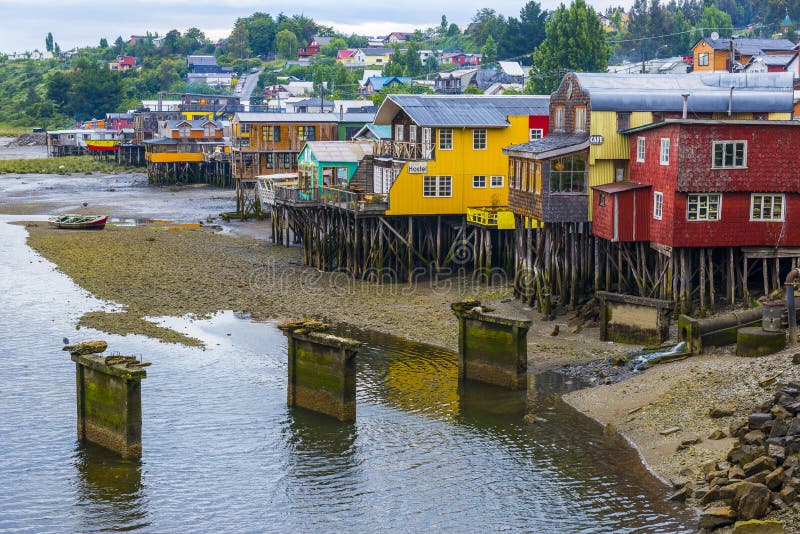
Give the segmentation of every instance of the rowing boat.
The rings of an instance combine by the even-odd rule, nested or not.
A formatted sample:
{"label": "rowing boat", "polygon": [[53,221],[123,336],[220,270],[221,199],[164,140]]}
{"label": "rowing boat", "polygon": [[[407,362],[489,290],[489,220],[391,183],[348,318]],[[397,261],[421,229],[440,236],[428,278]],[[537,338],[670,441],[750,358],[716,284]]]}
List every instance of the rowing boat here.
{"label": "rowing boat", "polygon": [[58,228],[69,229],[103,229],[110,215],[88,215],[66,214],[59,216],[51,217],[48,221],[49,224]]}

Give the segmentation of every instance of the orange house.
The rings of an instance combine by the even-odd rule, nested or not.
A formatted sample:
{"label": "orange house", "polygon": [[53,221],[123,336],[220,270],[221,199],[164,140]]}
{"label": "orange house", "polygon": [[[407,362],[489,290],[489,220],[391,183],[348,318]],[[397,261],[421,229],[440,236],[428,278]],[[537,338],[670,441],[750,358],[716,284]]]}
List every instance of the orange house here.
{"label": "orange house", "polygon": [[219,122],[210,120],[187,120],[167,120],[159,123],[159,137],[145,142],[145,160],[156,163],[163,162],[177,162],[186,163],[203,161],[204,154],[223,149],[224,142],[223,135],[223,127]]}
{"label": "orange house", "polygon": [[[703,37],[693,46],[693,70],[702,72],[721,71],[729,72],[738,70],[746,65],[754,56],[763,55],[779,55],[793,53],[795,44],[786,39],[719,38],[715,39]],[[733,52],[733,63],[731,63],[731,52]]]}

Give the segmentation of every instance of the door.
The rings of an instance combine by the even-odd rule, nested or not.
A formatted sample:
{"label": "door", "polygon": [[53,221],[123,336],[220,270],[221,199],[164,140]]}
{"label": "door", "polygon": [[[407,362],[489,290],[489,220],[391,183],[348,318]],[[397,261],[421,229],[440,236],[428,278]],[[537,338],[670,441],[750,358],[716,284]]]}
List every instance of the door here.
{"label": "door", "polygon": [[423,159],[433,159],[432,129],[431,128],[422,128],[422,155]]}

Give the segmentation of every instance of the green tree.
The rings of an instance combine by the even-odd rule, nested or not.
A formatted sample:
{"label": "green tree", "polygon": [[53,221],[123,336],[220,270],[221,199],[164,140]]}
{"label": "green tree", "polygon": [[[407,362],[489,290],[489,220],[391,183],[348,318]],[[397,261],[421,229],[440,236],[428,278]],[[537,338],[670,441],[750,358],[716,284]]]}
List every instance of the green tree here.
{"label": "green tree", "polygon": [[116,53],[121,55],[123,51],[125,46],[125,42],[123,40],[121,36],[118,36],[114,43],[114,48]]}
{"label": "green tree", "polygon": [[157,71],[158,86],[160,90],[165,91],[169,89],[173,84],[181,79],[177,67],[174,62],[168,59],[164,59],[158,66]]}
{"label": "green tree", "polygon": [[459,35],[460,35],[461,31],[456,23],[451,23],[449,27],[448,26],[447,36],[449,37],[453,37]]}
{"label": "green tree", "polygon": [[441,22],[439,27],[437,31],[440,36],[444,36],[447,34],[448,28],[448,23],[446,15],[443,14],[441,18]]}
{"label": "green tree", "polygon": [[534,53],[534,69],[528,82],[532,85],[526,90],[531,90],[538,94],[546,94],[554,91],[560,80],[560,75],[566,70],[589,72],[605,72],[608,66],[609,50],[605,42],[606,36],[594,9],[588,6],[584,0],[574,0],[568,9],[563,4],[551,15],[546,27],[546,38]]}
{"label": "green tree", "polygon": [[324,56],[329,57],[336,58],[339,50],[346,49],[348,48],[347,43],[345,39],[341,37],[337,37],[333,39],[332,38],[331,42],[321,47],[321,52]]}
{"label": "green tree", "polygon": [[731,37],[732,20],[730,15],[720,10],[713,4],[708,6],[703,10],[700,22],[700,25],[703,30],[705,35],[707,36],[714,31],[718,32],[721,37]]}
{"label": "green tree", "polygon": [[483,68],[487,68],[491,66],[497,62],[498,57],[497,46],[492,36],[493,35],[489,35],[484,46],[481,49],[481,53],[482,57],[481,62]]}
{"label": "green tree", "polygon": [[249,47],[254,55],[263,56],[269,54],[274,48],[275,35],[277,31],[277,26],[271,15],[258,12],[247,18],[248,34],[248,41]]}
{"label": "green tree", "polygon": [[291,30],[280,30],[275,37],[275,46],[279,58],[286,59],[293,59],[297,57],[297,52],[299,45],[297,36]]}
{"label": "green tree", "polygon": [[391,94],[433,94],[433,91],[425,86],[421,85],[413,84],[408,85],[404,84],[395,84],[384,88],[370,97],[374,105],[380,106],[386,97]]}
{"label": "green tree", "polygon": [[470,84],[464,91],[464,94],[475,95],[479,95],[484,94],[484,91],[480,89],[477,85]]}
{"label": "green tree", "polygon": [[99,42],[99,47],[102,48],[108,48],[108,42],[106,38],[101,38]]}
{"label": "green tree", "polygon": [[236,59],[242,59],[250,56],[249,40],[249,34],[246,20],[241,18],[240,18],[235,21],[234,27],[225,45],[227,53]]}
{"label": "green tree", "polygon": [[46,51],[49,52],[53,52],[54,46],[53,34],[49,31],[46,37],[45,42]]}
{"label": "green tree", "polygon": [[548,12],[543,10],[538,2],[531,0],[526,3],[520,11],[520,19],[511,17],[507,18],[507,28],[502,40],[498,44],[498,57],[517,57],[529,53],[538,46],[545,39],[545,28]]}
{"label": "green tree", "polygon": [[506,26],[505,18],[493,9],[489,8],[482,8],[473,16],[471,25],[470,34],[477,46],[483,46],[490,35],[495,36],[501,40],[505,34]]}

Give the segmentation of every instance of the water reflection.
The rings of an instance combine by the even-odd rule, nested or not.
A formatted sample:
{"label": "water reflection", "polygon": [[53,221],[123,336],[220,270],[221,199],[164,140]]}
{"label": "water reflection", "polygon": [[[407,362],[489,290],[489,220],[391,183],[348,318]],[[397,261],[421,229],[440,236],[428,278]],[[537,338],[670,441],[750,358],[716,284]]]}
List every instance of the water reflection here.
{"label": "water reflection", "polygon": [[83,514],[80,530],[88,531],[99,530],[133,530],[150,526],[146,495],[142,481],[142,464],[138,461],[123,461],[104,449],[87,443],[79,445],[73,458],[73,464],[77,475],[76,484],[76,493],[77,505]]}

